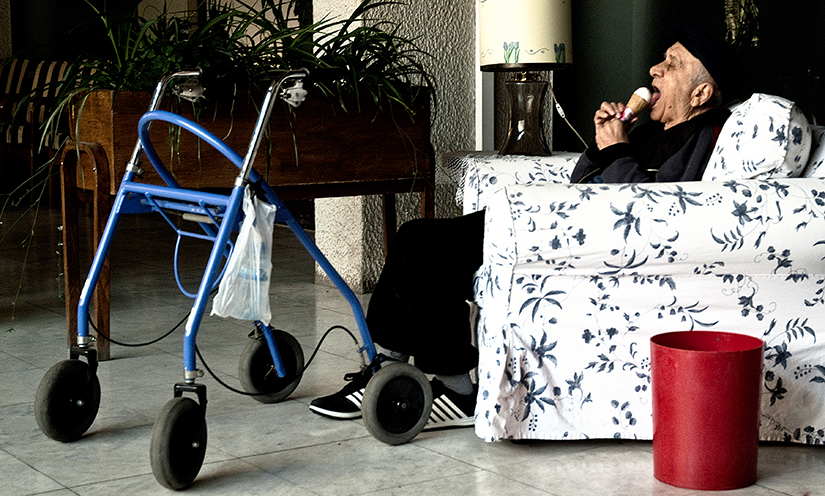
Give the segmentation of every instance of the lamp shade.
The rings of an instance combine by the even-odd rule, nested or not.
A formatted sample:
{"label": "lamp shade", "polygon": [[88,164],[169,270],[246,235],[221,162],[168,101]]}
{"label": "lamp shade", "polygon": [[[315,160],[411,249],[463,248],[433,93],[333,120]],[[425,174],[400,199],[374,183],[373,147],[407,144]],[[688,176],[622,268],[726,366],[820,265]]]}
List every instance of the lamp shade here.
{"label": "lamp shade", "polygon": [[571,0],[479,0],[479,40],[481,69],[486,71],[555,69],[564,67],[572,63],[572,51]]}

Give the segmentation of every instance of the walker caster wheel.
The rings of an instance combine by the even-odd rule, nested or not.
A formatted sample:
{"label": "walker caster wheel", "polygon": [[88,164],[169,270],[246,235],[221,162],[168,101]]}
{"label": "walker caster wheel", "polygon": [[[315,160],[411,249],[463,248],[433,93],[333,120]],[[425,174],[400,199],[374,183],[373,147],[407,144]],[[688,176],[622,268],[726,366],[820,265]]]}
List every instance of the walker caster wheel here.
{"label": "walker caster wheel", "polygon": [[63,442],[70,442],[79,439],[93,423],[99,408],[101,391],[98,377],[91,372],[87,363],[77,359],[72,359],[59,362],[50,368],[41,381],[36,393],[34,406],[36,421],[42,432],[52,439]]}
{"label": "walker caster wheel", "polygon": [[252,398],[263,403],[272,403],[279,402],[287,398],[298,386],[302,377],[304,366],[304,357],[302,347],[295,338],[284,331],[274,330],[273,335],[282,361],[287,373],[286,377],[280,379],[274,369],[273,362],[267,342],[262,335],[250,341],[241,354],[239,366],[239,373],[240,381],[244,391],[254,394]]}
{"label": "walker caster wheel", "polygon": [[188,487],[195,479],[203,463],[207,441],[207,430],[204,408],[191,398],[177,397],[165,403],[153,427],[150,450],[150,462],[154,476],[159,483],[168,489],[179,490]]}
{"label": "walker caster wheel", "polygon": [[400,363],[385,366],[372,377],[366,386],[362,403],[362,414],[364,422],[371,435],[380,441],[392,445],[407,443],[420,433],[429,419],[433,400],[431,387],[427,378],[420,370],[409,364]]}

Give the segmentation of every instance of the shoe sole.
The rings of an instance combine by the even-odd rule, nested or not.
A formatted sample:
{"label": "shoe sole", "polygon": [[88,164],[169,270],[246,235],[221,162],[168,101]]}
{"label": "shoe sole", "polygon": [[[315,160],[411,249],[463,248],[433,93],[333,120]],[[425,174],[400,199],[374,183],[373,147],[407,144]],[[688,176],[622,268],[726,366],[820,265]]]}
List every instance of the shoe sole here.
{"label": "shoe sole", "polygon": [[465,418],[446,421],[441,421],[437,423],[430,423],[426,424],[422,431],[431,431],[444,429],[457,428],[463,428],[470,427],[474,426],[474,418],[470,417]]}
{"label": "shoe sole", "polygon": [[350,402],[351,406],[356,408],[356,410],[349,412],[345,412],[326,409],[312,403],[310,405],[310,410],[318,414],[329,418],[347,420],[361,418],[361,406],[363,398],[364,390],[360,389],[349,394],[344,398]]}
{"label": "shoe sole", "polygon": [[328,410],[311,405],[310,405],[309,409],[313,412],[322,416],[334,419],[345,420],[357,419],[362,416],[360,411],[356,412],[350,412],[348,413]]}

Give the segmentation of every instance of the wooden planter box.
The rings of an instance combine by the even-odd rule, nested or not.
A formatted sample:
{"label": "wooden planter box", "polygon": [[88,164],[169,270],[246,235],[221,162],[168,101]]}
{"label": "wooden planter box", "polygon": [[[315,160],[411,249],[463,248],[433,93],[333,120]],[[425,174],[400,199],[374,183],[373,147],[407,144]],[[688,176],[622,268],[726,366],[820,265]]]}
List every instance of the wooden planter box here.
{"label": "wooden planter box", "polygon": [[[278,102],[273,110],[269,128],[270,138],[262,143],[254,166],[284,199],[413,191],[422,191],[433,184],[434,163],[429,134],[429,100],[424,98],[414,106],[416,113],[414,121],[397,105],[388,107],[378,114],[373,103],[363,101],[359,113],[353,100],[347,105],[348,113],[310,96],[302,105],[294,110],[291,124],[285,102]],[[147,109],[152,96],[147,92],[122,92],[115,98],[112,92],[100,90],[90,94],[80,113],[79,141],[99,143],[105,151],[109,164],[110,194],[116,193],[137,139],[137,122]],[[186,131],[175,137],[166,124],[156,123],[152,128],[152,142],[164,163],[182,187],[193,188],[231,187],[238,170],[219,153]],[[261,101],[252,101],[245,95],[239,95],[231,112],[229,101],[203,110],[196,119],[189,103],[163,102],[162,107],[195,121],[222,139],[241,156],[245,155],[258,114],[256,107]],[[78,172],[78,188],[93,189],[91,163],[82,159]],[[145,159],[143,181],[160,184],[160,178]],[[177,147],[173,154],[171,146]]]}

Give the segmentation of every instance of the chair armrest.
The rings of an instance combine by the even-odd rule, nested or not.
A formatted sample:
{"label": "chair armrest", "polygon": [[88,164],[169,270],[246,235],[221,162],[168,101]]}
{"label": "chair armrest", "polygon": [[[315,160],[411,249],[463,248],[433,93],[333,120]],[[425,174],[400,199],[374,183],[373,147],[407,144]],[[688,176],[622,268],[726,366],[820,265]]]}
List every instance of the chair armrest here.
{"label": "chair armrest", "polygon": [[471,213],[485,208],[491,195],[503,187],[508,185],[542,183],[569,183],[569,178],[580,154],[568,152],[558,152],[553,156],[542,157],[507,155],[468,155],[462,159],[464,172],[463,203],[464,214]]}
{"label": "chair armrest", "polygon": [[487,209],[484,245],[484,264],[493,270],[548,274],[650,277],[660,281],[672,274],[765,274],[788,273],[789,277],[820,273],[825,250],[825,180],[791,179],[635,184],[507,186],[494,194]]}

